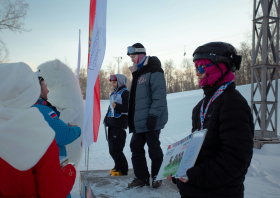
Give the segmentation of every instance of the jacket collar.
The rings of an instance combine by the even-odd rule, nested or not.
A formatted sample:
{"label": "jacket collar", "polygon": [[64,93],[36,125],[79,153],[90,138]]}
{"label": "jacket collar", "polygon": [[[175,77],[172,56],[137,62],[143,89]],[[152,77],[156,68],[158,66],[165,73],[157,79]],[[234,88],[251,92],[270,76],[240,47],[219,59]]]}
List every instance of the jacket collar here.
{"label": "jacket collar", "polygon": [[[207,97],[209,96],[213,96],[216,91],[223,85],[227,83],[226,81],[225,83],[214,86],[210,87],[212,86],[206,86],[202,88],[204,92],[204,93]],[[227,91],[229,89],[233,89],[231,88],[235,89],[236,86],[234,82],[233,82],[227,87]]]}
{"label": "jacket collar", "polygon": [[40,97],[35,104],[36,105],[37,104],[46,106],[51,107],[52,107],[52,104],[46,100],[44,100],[44,99]]}
{"label": "jacket collar", "polygon": [[123,85],[117,88],[115,88],[117,89],[113,91],[117,92],[121,90],[127,86],[125,85]]}
{"label": "jacket collar", "polygon": [[[136,64],[132,64],[134,65],[130,67],[129,68],[131,72],[131,73],[135,73],[133,72],[138,71],[138,68]],[[146,66],[148,63],[148,59],[149,61],[150,56],[146,56],[145,58],[147,59],[145,60],[143,66]]]}

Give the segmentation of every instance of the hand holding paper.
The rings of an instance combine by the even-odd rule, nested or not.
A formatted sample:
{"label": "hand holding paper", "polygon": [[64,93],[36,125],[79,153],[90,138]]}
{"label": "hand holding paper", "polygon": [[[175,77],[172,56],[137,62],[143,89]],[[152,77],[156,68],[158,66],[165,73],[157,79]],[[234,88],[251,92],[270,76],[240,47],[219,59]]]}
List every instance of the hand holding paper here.
{"label": "hand holding paper", "polygon": [[190,180],[186,179],[185,179],[181,177],[180,176],[179,180],[185,183],[186,183]]}
{"label": "hand holding paper", "polygon": [[169,174],[167,177],[168,182],[169,181],[172,181],[172,174]]}
{"label": "hand holding paper", "polygon": [[115,101],[113,104],[112,102],[112,108],[115,109],[116,105]]}
{"label": "hand holding paper", "polygon": [[185,183],[188,182],[188,178],[186,174],[187,169],[193,167],[198,156],[201,147],[203,143],[204,139],[206,135],[207,129],[203,129],[203,130],[193,132],[193,133],[179,141],[169,145],[157,177],[157,180],[168,179],[168,180],[173,176],[181,181]]}

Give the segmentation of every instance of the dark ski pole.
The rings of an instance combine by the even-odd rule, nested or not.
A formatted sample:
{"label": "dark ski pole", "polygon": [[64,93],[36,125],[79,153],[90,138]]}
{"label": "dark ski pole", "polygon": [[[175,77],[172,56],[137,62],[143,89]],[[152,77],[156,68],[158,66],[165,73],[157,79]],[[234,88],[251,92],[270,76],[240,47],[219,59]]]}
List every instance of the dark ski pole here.
{"label": "dark ski pole", "polygon": [[109,146],[108,133],[107,128],[105,122],[104,124],[105,132],[105,136],[108,143],[108,148]]}

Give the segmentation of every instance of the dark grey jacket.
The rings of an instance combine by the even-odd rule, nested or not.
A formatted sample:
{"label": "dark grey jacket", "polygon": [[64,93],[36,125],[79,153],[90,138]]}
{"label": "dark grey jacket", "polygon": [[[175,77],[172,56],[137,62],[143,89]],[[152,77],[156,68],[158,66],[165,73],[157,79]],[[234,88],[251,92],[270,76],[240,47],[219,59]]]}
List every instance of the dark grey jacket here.
{"label": "dark grey jacket", "polygon": [[157,117],[157,124],[154,130],[158,130],[163,129],[168,119],[168,115],[166,95],[166,82],[164,76],[164,72],[161,67],[161,63],[157,57],[147,57],[146,61],[139,71],[136,65],[129,68],[132,72],[133,78],[131,86],[130,94],[129,107],[128,119],[129,131],[138,133],[145,132],[149,131],[146,126],[147,118],[150,116]]}

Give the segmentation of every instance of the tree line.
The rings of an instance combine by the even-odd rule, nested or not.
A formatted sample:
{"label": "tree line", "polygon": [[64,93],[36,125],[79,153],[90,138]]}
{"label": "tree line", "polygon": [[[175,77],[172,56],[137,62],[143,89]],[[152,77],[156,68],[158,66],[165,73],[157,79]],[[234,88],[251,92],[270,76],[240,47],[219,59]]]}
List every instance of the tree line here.
{"label": "tree line", "polygon": [[[175,65],[172,59],[167,60],[162,63],[162,67],[164,71],[166,83],[167,93],[173,93],[192,90],[199,89],[196,73],[195,67],[192,59],[184,58],[180,65]],[[242,56],[242,61],[241,65],[240,70],[234,73],[236,77],[234,81],[237,85],[251,84],[252,52],[252,48],[250,43],[242,42],[238,50],[237,48],[238,54]],[[116,65],[110,64],[102,66],[99,74],[100,88],[100,95],[101,99],[108,99],[110,94],[113,90],[112,86],[109,80],[110,75],[116,74]],[[127,84],[127,88],[130,89],[132,79],[132,75],[128,67],[132,65],[132,63],[125,62],[120,69],[120,73],[126,76],[128,81]],[[80,70],[80,84],[82,93],[85,100],[86,94],[86,84],[87,80],[86,69],[84,68]],[[258,56],[257,62],[261,61]]]}

